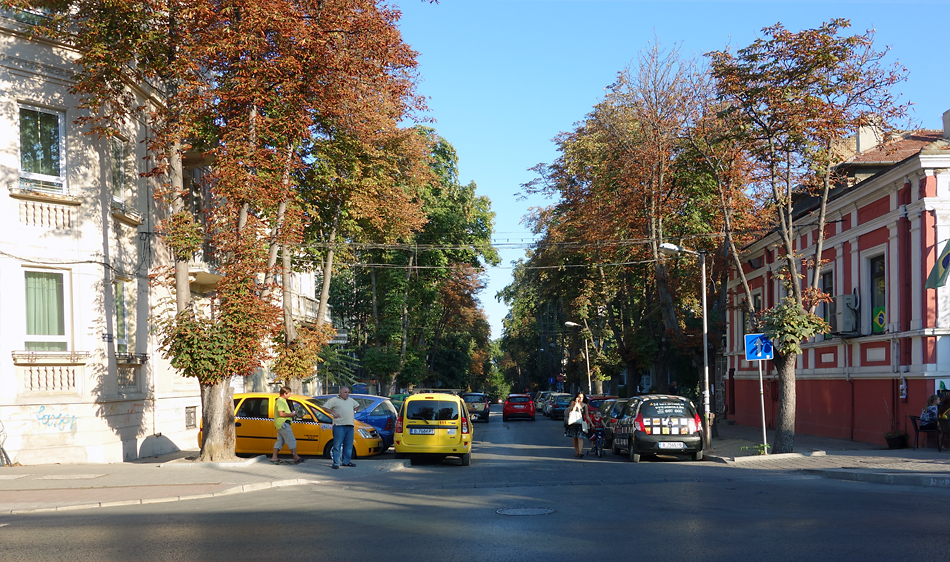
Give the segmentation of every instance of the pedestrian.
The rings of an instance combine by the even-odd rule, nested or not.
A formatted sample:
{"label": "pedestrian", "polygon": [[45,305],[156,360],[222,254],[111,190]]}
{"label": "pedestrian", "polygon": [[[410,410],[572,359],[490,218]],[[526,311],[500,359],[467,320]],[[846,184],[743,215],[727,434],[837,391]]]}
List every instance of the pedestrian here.
{"label": "pedestrian", "polygon": [[277,429],[277,440],[273,450],[272,463],[279,464],[278,453],[285,443],[293,456],[293,462],[296,464],[303,462],[296,452],[296,441],[291,424],[294,414],[288,404],[287,397],[291,394],[292,390],[289,386],[281,386],[275,405],[274,421]]}
{"label": "pedestrian", "polygon": [[919,429],[935,429],[937,425],[938,413],[938,406],[940,399],[937,395],[933,395],[928,398],[927,406],[923,409],[919,419]]}
{"label": "pedestrian", "polygon": [[340,466],[351,467],[356,466],[351,461],[352,446],[355,421],[354,416],[359,407],[359,403],[350,396],[350,389],[344,386],[340,388],[339,395],[331,398],[325,402],[323,406],[333,417],[333,446],[331,450],[332,468],[337,470]]}
{"label": "pedestrian", "polygon": [[669,394],[672,395],[679,395],[679,391],[677,382],[675,380],[670,383],[669,388]]}
{"label": "pedestrian", "polygon": [[565,436],[572,438],[575,451],[575,457],[579,458],[583,457],[583,450],[586,420],[589,419],[588,414],[586,397],[582,392],[578,392],[568,405],[564,413]]}

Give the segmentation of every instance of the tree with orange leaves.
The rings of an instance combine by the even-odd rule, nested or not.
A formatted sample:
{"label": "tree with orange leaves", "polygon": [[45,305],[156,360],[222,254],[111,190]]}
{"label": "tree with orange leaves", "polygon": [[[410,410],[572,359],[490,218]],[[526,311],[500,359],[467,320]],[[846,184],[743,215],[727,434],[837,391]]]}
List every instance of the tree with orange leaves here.
{"label": "tree with orange leaves", "polygon": [[[774,452],[792,452],[794,438],[796,398],[795,366],[801,342],[828,329],[826,322],[814,315],[815,308],[826,296],[819,290],[821,259],[825,234],[825,211],[830,189],[836,184],[835,167],[846,157],[840,150],[840,140],[863,126],[876,125],[886,132],[896,118],[903,116],[906,107],[898,104],[890,88],[905,79],[905,70],[898,64],[887,66],[882,62],[886,52],[874,49],[872,30],[860,35],[841,35],[851,25],[846,19],[835,19],[817,28],[793,32],[778,24],[763,30],[764,37],[732,54],[727,51],[709,53],[717,91],[725,104],[724,111],[735,125],[734,134],[757,167],[750,185],[766,193],[766,209],[781,242],[777,250],[783,265],[782,275],[789,297],[762,315],[762,325],[775,346],[775,362],[781,383]],[[814,253],[809,258],[796,249],[793,242],[799,235],[796,221],[808,211],[813,219],[807,228],[817,233]],[[800,205],[808,197],[815,197],[815,204],[809,207]],[[743,279],[747,304],[752,301],[747,284]]]}
{"label": "tree with orange leaves", "polygon": [[[305,194],[299,188],[302,171],[313,166],[334,166],[325,159],[316,161],[310,148],[317,145],[349,146],[358,153],[388,153],[381,159],[398,163],[365,175],[395,197],[382,204],[361,204],[364,216],[384,206],[392,217],[387,224],[420,224],[417,203],[411,192],[426,172],[420,145],[397,141],[407,136],[397,124],[422,103],[414,94],[415,53],[403,43],[396,25],[399,12],[374,0],[332,0],[259,2],[186,0],[129,2],[24,0],[4,4],[44,10],[52,16],[36,29],[68,40],[80,54],[78,79],[74,88],[91,114],[87,119],[92,133],[112,135],[117,123],[145,115],[151,128],[150,148],[155,164],[149,174],[163,180],[155,195],[166,218],[160,223],[174,264],[154,275],[158,283],[173,291],[175,313],[158,322],[164,351],[182,374],[197,378],[201,387],[204,433],[201,460],[216,460],[234,456],[233,410],[227,392],[230,377],[250,374],[272,356],[267,344],[281,329],[276,273],[289,271],[306,227],[320,216],[314,210],[353,184],[331,182]],[[215,288],[211,315],[199,313],[189,287],[188,262],[203,243],[213,249],[223,276]],[[281,358],[276,365],[285,377],[306,375],[305,364],[328,335],[320,330],[297,341],[294,327],[285,314]],[[202,216],[194,216],[186,207],[182,159],[188,152],[212,162]],[[147,84],[157,92],[149,101],[135,90]]]}

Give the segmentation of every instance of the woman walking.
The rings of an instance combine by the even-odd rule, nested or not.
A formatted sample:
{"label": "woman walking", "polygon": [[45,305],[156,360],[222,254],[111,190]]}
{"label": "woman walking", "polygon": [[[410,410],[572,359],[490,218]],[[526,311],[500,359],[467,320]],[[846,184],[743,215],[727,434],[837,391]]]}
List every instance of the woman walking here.
{"label": "woman walking", "polygon": [[583,457],[584,433],[584,423],[588,418],[587,401],[585,395],[579,391],[568,405],[564,413],[565,427],[565,436],[572,438],[575,451],[575,457],[579,458]]}

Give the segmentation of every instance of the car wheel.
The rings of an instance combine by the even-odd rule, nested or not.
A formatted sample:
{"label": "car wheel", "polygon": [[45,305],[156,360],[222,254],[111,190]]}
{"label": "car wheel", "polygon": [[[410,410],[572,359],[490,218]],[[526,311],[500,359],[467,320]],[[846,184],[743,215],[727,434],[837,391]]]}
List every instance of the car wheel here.
{"label": "car wheel", "polygon": [[508,417],[507,416],[503,416],[503,422],[507,422],[508,421]]}
{"label": "car wheel", "polygon": [[611,446],[612,453],[615,455],[620,455],[621,453],[621,448],[616,445],[617,444],[612,443]]}
{"label": "car wheel", "polygon": [[640,463],[641,455],[635,451],[633,444],[631,443],[629,446],[629,458],[631,462],[636,463]]}
{"label": "car wheel", "polygon": [[470,466],[471,462],[471,453],[466,453],[460,456],[462,466]]}
{"label": "car wheel", "polygon": [[702,450],[694,452],[691,456],[693,461],[702,461],[703,459],[704,454]]}
{"label": "car wheel", "polygon": [[331,453],[332,445],[333,447],[333,442],[331,439],[326,445],[323,452],[323,458],[327,458],[327,459],[332,457]]}
{"label": "car wheel", "polygon": [[535,416],[531,416],[530,419],[530,421],[535,421]]}

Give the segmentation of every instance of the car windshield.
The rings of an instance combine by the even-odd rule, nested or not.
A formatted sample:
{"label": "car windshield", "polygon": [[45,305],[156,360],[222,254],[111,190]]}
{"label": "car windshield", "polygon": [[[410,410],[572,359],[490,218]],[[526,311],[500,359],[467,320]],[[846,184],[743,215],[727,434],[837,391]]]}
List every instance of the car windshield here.
{"label": "car windshield", "polygon": [[690,417],[693,415],[690,411],[691,409],[687,403],[679,400],[652,400],[644,403],[641,408],[640,412],[643,417],[664,417],[675,416]]}
{"label": "car windshield", "polygon": [[511,403],[526,403],[530,402],[530,398],[525,396],[512,396],[507,399]]}
{"label": "car windshield", "polygon": [[596,409],[600,407],[606,399],[594,399],[589,401],[588,406],[591,409]]}
{"label": "car windshield", "polygon": [[440,421],[457,420],[459,416],[458,404],[453,401],[419,400],[415,400],[408,403],[406,407],[407,412],[406,417],[411,420],[430,421]]}
{"label": "car windshield", "polygon": [[482,395],[467,395],[463,397],[463,398],[466,403],[483,403],[487,401],[486,397]]}

